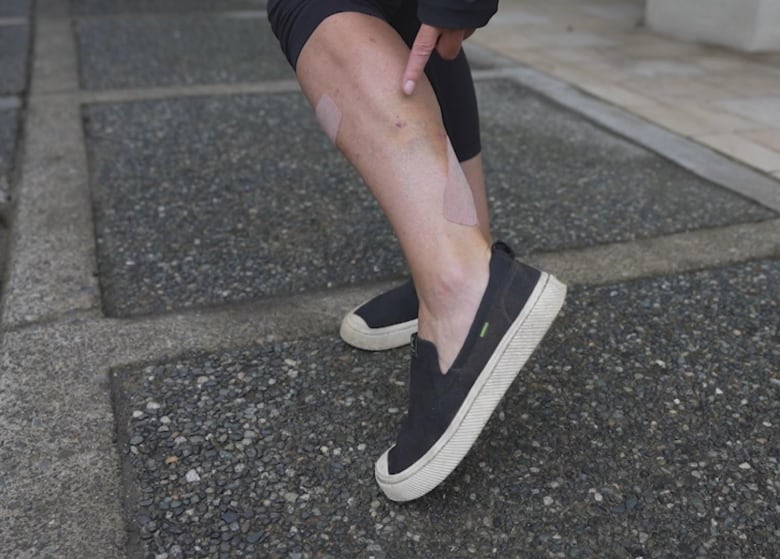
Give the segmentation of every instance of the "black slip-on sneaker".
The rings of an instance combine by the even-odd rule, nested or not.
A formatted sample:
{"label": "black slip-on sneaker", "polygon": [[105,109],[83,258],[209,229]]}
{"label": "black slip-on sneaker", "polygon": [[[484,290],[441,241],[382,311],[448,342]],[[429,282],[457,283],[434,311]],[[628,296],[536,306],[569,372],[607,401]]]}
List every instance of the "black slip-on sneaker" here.
{"label": "black slip-on sneaker", "polygon": [[355,308],[343,318],[340,329],[340,336],[347,343],[362,350],[379,351],[401,347],[409,343],[411,335],[417,332],[418,318],[418,300],[412,280],[407,280],[404,284],[379,295]]}
{"label": "black slip-on sneaker", "polygon": [[395,444],[378,459],[375,465],[375,478],[386,496],[395,501],[408,501],[421,497],[436,487],[455,469],[474,443],[503,396],[547,331],[563,305],[566,287],[553,276],[516,261],[510,249],[504,243],[494,243],[492,251],[489,282],[463,347],[446,375],[441,374],[435,344],[417,337],[412,338],[412,359],[410,367],[409,407]]}

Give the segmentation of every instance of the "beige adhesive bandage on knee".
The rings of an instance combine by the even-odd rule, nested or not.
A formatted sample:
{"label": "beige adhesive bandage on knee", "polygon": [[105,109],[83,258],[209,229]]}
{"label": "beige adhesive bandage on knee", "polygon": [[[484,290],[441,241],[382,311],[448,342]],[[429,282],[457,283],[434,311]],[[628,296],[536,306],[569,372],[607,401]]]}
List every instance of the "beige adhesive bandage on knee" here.
{"label": "beige adhesive bandage on knee", "polygon": [[335,144],[339,129],[342,117],[341,111],[338,108],[335,103],[327,94],[323,94],[320,98],[315,109],[316,116],[321,126],[331,141]]}
{"label": "beige adhesive bandage on knee", "polygon": [[466,226],[479,226],[479,221],[472,192],[449,139],[447,137],[447,149],[448,167],[446,184],[444,194],[443,212],[445,219],[453,223]]}

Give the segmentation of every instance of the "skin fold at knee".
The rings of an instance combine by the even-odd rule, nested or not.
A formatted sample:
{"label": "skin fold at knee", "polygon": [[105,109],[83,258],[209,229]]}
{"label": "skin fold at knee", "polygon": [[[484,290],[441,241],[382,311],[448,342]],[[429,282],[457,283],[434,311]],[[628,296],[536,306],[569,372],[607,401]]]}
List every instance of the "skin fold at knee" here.
{"label": "skin fold at knee", "polygon": [[448,164],[446,184],[444,191],[443,214],[448,221],[461,225],[475,227],[479,225],[479,221],[473,196],[470,186],[457,158],[449,138],[447,138],[447,154]]}
{"label": "skin fold at knee", "polygon": [[335,144],[342,118],[342,113],[329,95],[323,94],[320,98],[315,108],[316,117],[324,131],[331,141]]}

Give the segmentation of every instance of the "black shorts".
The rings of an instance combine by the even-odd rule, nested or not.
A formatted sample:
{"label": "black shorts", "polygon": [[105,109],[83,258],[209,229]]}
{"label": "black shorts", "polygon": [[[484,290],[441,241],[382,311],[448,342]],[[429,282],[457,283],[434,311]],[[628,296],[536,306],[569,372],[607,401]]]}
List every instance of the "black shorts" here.
{"label": "black shorts", "polygon": [[[319,24],[333,14],[345,12],[357,12],[377,17],[385,21],[396,30],[408,46],[412,44],[420,25],[417,15],[417,0],[267,0],[268,19],[284,53],[294,69],[303,46]],[[459,161],[465,161],[479,154],[481,149],[477,101],[470,69],[465,54],[462,50],[456,59],[447,62],[434,52],[425,70],[439,102],[445,127]]]}

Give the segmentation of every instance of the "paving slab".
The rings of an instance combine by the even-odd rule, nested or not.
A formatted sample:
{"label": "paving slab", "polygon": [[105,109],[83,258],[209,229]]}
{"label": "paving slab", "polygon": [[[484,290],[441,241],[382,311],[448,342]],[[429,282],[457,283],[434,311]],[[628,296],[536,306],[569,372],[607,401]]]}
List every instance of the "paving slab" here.
{"label": "paving slab", "polygon": [[11,195],[12,175],[16,145],[16,140],[18,125],[18,110],[5,110],[0,112],[0,275],[4,269],[5,251],[5,239],[8,225],[6,211]]}
{"label": "paving slab", "polygon": [[210,11],[251,10],[264,9],[266,5],[266,0],[70,0],[70,12],[77,15],[100,15],[130,13],[184,13],[194,11]]}
{"label": "paving slab", "polygon": [[0,17],[4,18],[27,17],[29,16],[31,4],[30,0],[4,0],[0,5]]}
{"label": "paving slab", "polygon": [[27,81],[27,69],[29,34],[29,29],[27,25],[14,25],[10,26],[0,26],[0,96],[20,94],[26,89]]}
{"label": "paving slab", "polygon": [[402,272],[403,268],[391,231],[364,186],[321,131],[302,95],[279,94],[273,95],[194,99],[88,107],[87,140],[92,161],[92,183],[104,308],[108,314],[121,316],[170,310],[178,307],[218,303],[345,284]]}
{"label": "paving slab", "polygon": [[18,125],[19,114],[17,110],[0,110],[0,206],[6,201],[3,193],[7,194],[10,183],[10,174],[13,167]]}
{"label": "paving slab", "polygon": [[[404,264],[389,226],[357,177],[323,135],[300,94],[265,95],[178,99],[89,106],[85,111],[104,310],[111,316],[130,316],[390,278],[404,273]],[[477,85],[483,111],[486,164],[496,230],[522,253],[577,247],[769,218],[775,214],[702,180],[651,153],[613,135],[509,82],[491,81]]]}
{"label": "paving slab", "polygon": [[175,17],[140,16],[129,18],[94,19],[78,20],[76,24],[77,40],[79,51],[81,87],[85,89],[111,89],[200,84],[250,82],[262,80],[291,79],[293,73],[282,53],[265,17],[240,18],[212,14]]}
{"label": "paving slab", "polygon": [[[11,195],[12,175],[14,160],[18,122],[18,110],[1,110],[0,115],[0,277],[4,277],[5,263],[7,256],[8,218],[7,213],[9,200]],[[4,283],[0,279],[0,290]]]}
{"label": "paving slab", "polygon": [[112,375],[125,480],[131,558],[165,553],[179,557],[437,557],[772,557],[780,544],[777,420],[780,415],[780,389],[770,381],[780,374],[777,322],[780,311],[780,262],[774,259],[698,273],[572,291],[563,314],[494,415],[476,446],[450,478],[426,497],[404,506],[382,497],[373,480],[373,461],[391,442],[405,409],[407,350],[376,354],[352,350],[333,337],[262,345],[244,350],[200,354],[115,370]]}
{"label": "paving slab", "polygon": [[691,173],[648,150],[593,125],[583,118],[557,106],[510,80],[495,80],[480,85],[480,107],[484,141],[484,151],[494,229],[499,237],[507,238],[524,251],[554,250],[655,236],[661,234],[763,219],[774,214]]}

